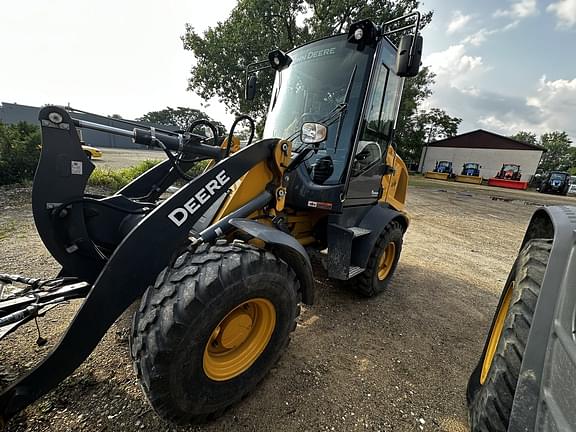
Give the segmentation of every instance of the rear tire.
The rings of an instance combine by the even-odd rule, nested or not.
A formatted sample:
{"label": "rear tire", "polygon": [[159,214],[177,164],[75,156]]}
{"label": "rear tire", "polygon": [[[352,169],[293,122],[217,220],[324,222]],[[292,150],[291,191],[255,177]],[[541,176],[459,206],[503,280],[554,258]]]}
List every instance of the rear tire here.
{"label": "rear tire", "polygon": [[[250,393],[278,360],[296,326],[295,320],[299,313],[299,285],[295,274],[286,263],[270,253],[242,243],[219,243],[215,246],[202,246],[194,252],[186,252],[160,274],[155,285],[147,289],[133,323],[131,350],[135,369],[145,394],[155,411],[163,418],[178,423],[203,422],[218,417],[224,410]],[[253,337],[252,330],[258,327],[264,332]],[[267,324],[261,328],[256,325],[267,320]],[[250,350],[253,342],[257,344],[255,350]],[[236,368],[231,368],[229,359],[233,361]]]}
{"label": "rear tire", "polygon": [[387,225],[374,246],[368,261],[366,270],[355,278],[350,281],[351,285],[355,291],[367,297],[373,297],[379,294],[385,290],[389,284],[395,271],[402,249],[404,232],[402,227],[397,221],[393,221]]}
{"label": "rear tire", "polygon": [[[514,275],[507,288],[511,297],[505,296],[496,313],[494,322],[487,340],[487,347],[468,383],[468,397],[471,432],[505,432],[508,427],[520,369],[535,309],[553,241],[537,239],[529,241],[520,253],[514,269]],[[498,330],[498,316],[504,317],[503,326]],[[495,350],[490,350],[490,344],[493,339]]]}

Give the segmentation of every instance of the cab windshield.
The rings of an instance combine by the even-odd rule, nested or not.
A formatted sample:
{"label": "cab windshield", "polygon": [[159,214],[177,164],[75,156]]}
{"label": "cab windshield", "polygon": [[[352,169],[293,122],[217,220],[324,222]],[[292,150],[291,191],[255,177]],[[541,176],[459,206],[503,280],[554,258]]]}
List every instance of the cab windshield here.
{"label": "cab windshield", "polygon": [[[295,151],[301,150],[300,132],[303,122],[323,122],[328,128],[327,140],[321,145],[321,150],[306,162],[309,167],[319,158],[328,156],[332,159],[334,170],[326,184],[337,183],[342,176],[353,140],[354,123],[359,116],[366,84],[366,75],[369,70],[375,49],[368,47],[359,52],[356,45],[347,42],[347,35],[339,35],[310,43],[289,52],[292,62],[287,68],[276,74],[269,110],[264,131],[264,138],[275,138],[292,139]],[[351,84],[346,107],[343,106],[349,84]],[[343,122],[338,132],[338,121]]]}
{"label": "cab windshield", "polygon": [[567,176],[567,174],[561,173],[552,173],[550,176],[550,180],[555,180],[564,181]]}

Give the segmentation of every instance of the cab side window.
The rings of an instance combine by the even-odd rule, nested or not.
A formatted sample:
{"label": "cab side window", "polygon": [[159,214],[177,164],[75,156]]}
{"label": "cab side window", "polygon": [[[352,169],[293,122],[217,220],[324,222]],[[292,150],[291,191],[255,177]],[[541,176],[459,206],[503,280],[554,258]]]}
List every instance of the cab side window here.
{"label": "cab side window", "polygon": [[385,152],[385,148],[389,143],[391,139],[395,124],[394,124],[400,101],[403,84],[403,79],[392,73],[388,76],[385,94],[380,117],[380,130],[382,141],[380,144],[383,146],[383,152]]}
{"label": "cab side window", "polygon": [[385,66],[381,64],[375,78],[375,83],[370,98],[369,107],[367,113],[360,140],[357,147],[352,168],[352,176],[357,176],[381,160],[383,155],[382,151],[384,135],[382,134],[381,121],[382,106],[384,101],[386,85],[388,79],[389,71]]}

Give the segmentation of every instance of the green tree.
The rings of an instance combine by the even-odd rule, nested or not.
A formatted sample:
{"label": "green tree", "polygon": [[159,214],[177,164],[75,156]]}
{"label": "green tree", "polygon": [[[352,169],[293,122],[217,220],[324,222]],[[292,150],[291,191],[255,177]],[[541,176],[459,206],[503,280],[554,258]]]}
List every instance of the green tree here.
{"label": "green tree", "polygon": [[514,139],[521,142],[534,145],[538,145],[538,139],[536,134],[532,132],[528,131],[520,131],[514,135],[510,136],[510,138]]}
{"label": "green tree", "polygon": [[542,157],[539,167],[542,171],[547,172],[553,170],[560,170],[565,171],[572,167],[576,158],[574,148],[570,146],[572,142],[565,131],[555,131],[553,132],[542,134],[540,138],[540,145],[546,149]]}
{"label": "green tree", "polygon": [[21,122],[14,125],[5,125],[0,122],[0,185],[15,183],[33,178],[39,158],[41,141],[39,127],[28,123]]}
{"label": "green tree", "polygon": [[175,108],[167,107],[168,108],[158,111],[153,111],[148,113],[137,119],[139,121],[144,121],[169,126],[175,126],[184,131],[194,120],[204,119],[214,123],[219,130],[220,135],[224,133],[225,129],[223,124],[213,119],[201,110],[184,107],[179,107]]}
{"label": "green tree", "polygon": [[434,141],[443,139],[457,135],[459,125],[461,124],[462,119],[450,116],[443,110],[436,108],[432,108],[431,110],[422,112],[418,116],[419,122],[427,131],[427,141]]}
{"label": "green tree", "polygon": [[[427,111],[417,111],[415,106],[413,111],[406,112],[403,117],[399,117],[397,130],[396,143],[398,152],[403,159],[408,163],[417,163],[420,159],[423,147],[429,142],[454,136],[458,133],[458,128],[462,119],[448,115],[446,112],[438,108],[433,108]],[[400,121],[406,122],[406,124],[401,126]]]}
{"label": "green tree", "polygon": [[[273,73],[259,75],[259,92],[253,101],[244,101],[245,67],[250,63],[266,58],[267,53],[277,48],[285,51],[312,40],[345,31],[350,23],[368,16],[376,22],[382,22],[417,9],[419,5],[418,0],[286,0],[240,0],[226,20],[200,34],[190,25],[186,25],[186,33],[183,37],[184,48],[192,52],[197,60],[191,71],[188,88],[205,99],[216,97],[232,112],[245,112],[262,121],[270,99]],[[401,112],[404,117],[400,125],[409,125],[408,118],[415,113],[416,105],[410,100],[411,94],[429,93],[429,88],[419,88],[428,83],[426,79],[432,75],[428,72],[408,82],[408,88],[415,87],[412,91],[406,91]],[[429,23],[432,15],[430,11],[422,20],[423,24]]]}

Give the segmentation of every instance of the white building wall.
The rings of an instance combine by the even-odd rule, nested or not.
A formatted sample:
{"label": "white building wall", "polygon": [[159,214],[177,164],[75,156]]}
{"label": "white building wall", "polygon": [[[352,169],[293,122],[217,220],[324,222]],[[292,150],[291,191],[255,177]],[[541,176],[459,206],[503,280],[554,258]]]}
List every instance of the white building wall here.
{"label": "white building wall", "polygon": [[434,169],[436,161],[444,160],[453,162],[453,169],[455,174],[460,174],[464,163],[469,162],[475,162],[481,165],[480,173],[482,177],[487,178],[493,177],[501,168],[504,163],[512,163],[520,165],[522,176],[521,180],[528,182],[535,173],[543,151],[535,150],[513,150],[466,148],[440,147],[428,147],[422,169],[422,172],[431,171]]}

